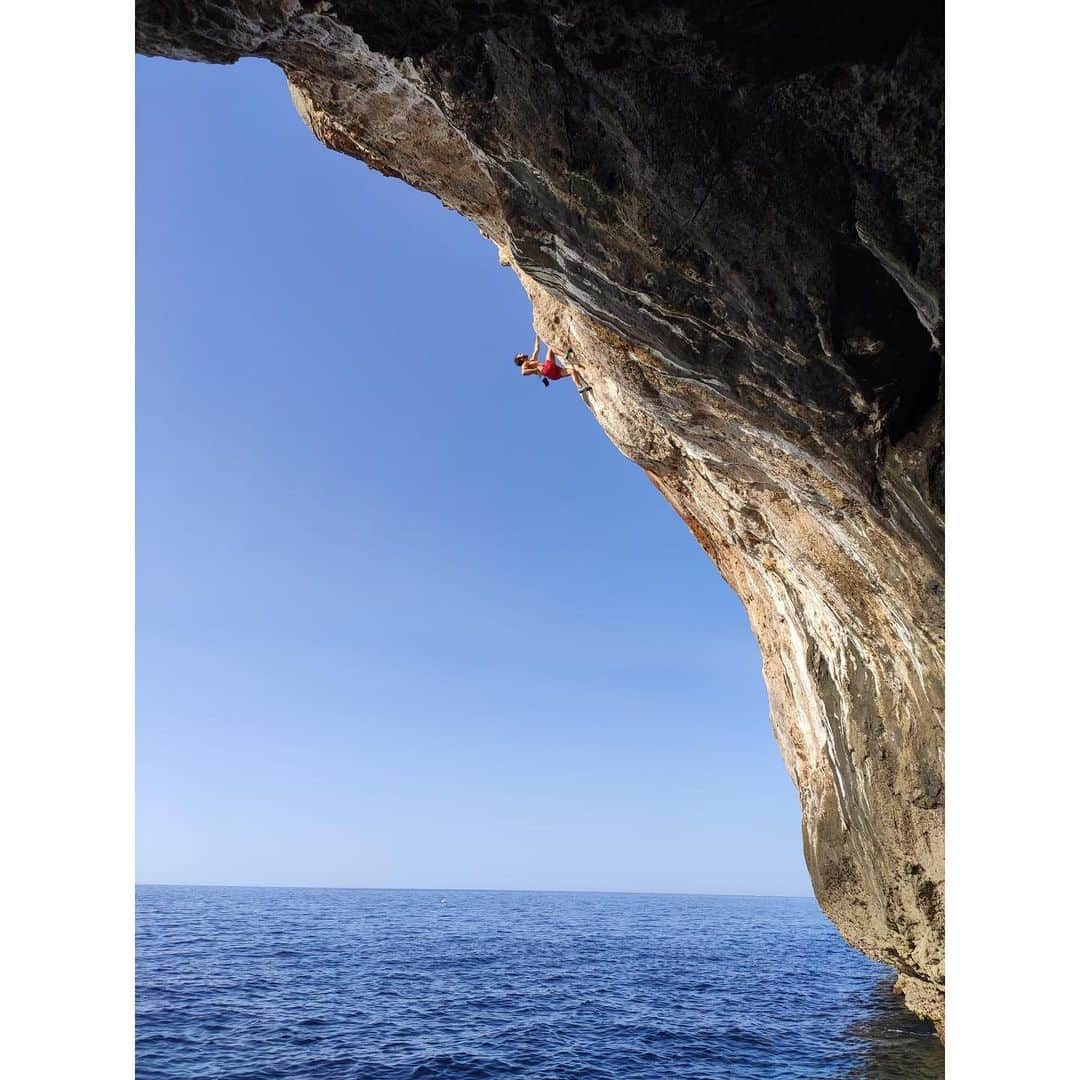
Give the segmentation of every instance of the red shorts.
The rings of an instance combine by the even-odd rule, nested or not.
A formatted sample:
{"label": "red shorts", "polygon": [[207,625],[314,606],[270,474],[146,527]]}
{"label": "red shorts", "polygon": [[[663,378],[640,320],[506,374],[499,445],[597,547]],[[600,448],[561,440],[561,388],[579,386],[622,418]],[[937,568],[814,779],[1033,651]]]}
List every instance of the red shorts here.
{"label": "red shorts", "polygon": [[555,362],[550,356],[541,366],[540,371],[542,375],[550,380],[557,380],[567,376],[569,374],[567,370]]}

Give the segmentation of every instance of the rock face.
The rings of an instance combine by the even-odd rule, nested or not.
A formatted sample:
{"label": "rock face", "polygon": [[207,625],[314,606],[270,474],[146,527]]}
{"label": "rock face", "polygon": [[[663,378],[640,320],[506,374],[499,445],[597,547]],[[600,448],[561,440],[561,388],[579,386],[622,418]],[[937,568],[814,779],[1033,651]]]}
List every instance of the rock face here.
{"label": "rock face", "polygon": [[285,70],[298,111],[323,143],[430,192],[474,221],[516,271],[533,302],[537,330],[559,350],[570,349],[593,390],[583,398],[618,447],[646,470],[745,603],[762,652],[775,735],[802,802],[806,860],[821,906],[852,945],[895,968],[909,1007],[943,1025],[944,742],[943,15],[941,3],[866,4],[733,0],[675,4],[513,0],[333,0],[139,0],[136,48],[151,55],[226,63],[245,55],[268,58]]}

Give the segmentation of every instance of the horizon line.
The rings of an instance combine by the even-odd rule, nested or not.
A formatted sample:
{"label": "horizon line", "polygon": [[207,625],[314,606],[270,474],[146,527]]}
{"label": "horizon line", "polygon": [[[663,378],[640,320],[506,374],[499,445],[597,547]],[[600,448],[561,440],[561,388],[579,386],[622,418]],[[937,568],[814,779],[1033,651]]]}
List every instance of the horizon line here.
{"label": "horizon line", "polygon": [[495,892],[518,893],[664,896],[691,896],[725,898],[782,899],[802,899],[817,900],[813,893],[766,893],[646,890],[604,889],[571,889],[451,887],[353,886],[196,883],[186,882],[135,881],[135,887],[244,889],[344,891],[397,891],[445,893],[480,892]]}

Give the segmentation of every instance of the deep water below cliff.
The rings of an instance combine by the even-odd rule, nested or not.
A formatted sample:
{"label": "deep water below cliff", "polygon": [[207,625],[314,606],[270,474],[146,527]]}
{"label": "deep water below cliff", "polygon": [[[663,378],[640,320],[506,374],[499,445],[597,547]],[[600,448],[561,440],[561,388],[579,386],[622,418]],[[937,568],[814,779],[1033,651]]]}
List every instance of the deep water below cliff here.
{"label": "deep water below cliff", "polygon": [[847,947],[810,899],[577,893],[203,888],[143,886],[137,892],[137,1080],[313,1076],[359,1080],[576,1077],[609,1080],[669,1078],[936,1080],[943,1075],[943,1051],[930,1025],[911,1018],[888,989],[889,972]]}

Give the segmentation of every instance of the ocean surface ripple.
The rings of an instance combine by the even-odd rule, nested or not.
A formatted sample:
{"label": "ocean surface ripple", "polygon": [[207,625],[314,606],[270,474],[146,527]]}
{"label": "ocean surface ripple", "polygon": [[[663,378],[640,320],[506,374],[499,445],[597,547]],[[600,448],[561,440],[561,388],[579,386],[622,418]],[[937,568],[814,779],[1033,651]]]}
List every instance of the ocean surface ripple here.
{"label": "ocean surface ripple", "polygon": [[139,886],[136,897],[137,945],[136,1080],[214,1080],[458,1078],[829,1078],[936,1080],[944,1075],[943,1051],[930,1026],[910,1017],[890,991],[891,973],[847,946],[811,899],[582,893],[210,888]]}

